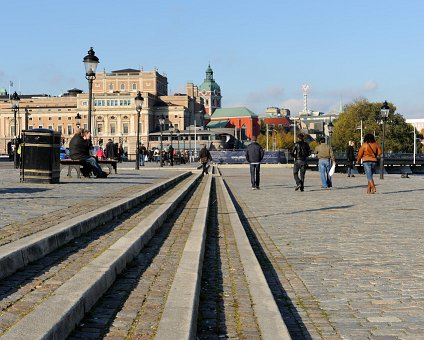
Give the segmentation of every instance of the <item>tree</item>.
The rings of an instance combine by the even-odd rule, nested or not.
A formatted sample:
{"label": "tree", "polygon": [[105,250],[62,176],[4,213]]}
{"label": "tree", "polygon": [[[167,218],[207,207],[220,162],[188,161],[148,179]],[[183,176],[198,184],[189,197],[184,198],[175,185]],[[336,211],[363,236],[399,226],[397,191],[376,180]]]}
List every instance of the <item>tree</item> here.
{"label": "tree", "polygon": [[[361,140],[361,135],[360,126],[362,120],[363,133],[373,133],[380,144],[382,143],[382,127],[380,114],[380,110],[383,103],[379,102],[371,103],[365,98],[360,98],[351,103],[346,105],[343,112],[334,123],[334,132],[332,138],[332,147],[336,150],[346,150],[349,140],[354,140],[359,147]],[[389,103],[389,115],[385,127],[385,152],[413,152],[413,129],[412,125],[406,123],[403,116],[395,112],[396,108],[393,104]]]}

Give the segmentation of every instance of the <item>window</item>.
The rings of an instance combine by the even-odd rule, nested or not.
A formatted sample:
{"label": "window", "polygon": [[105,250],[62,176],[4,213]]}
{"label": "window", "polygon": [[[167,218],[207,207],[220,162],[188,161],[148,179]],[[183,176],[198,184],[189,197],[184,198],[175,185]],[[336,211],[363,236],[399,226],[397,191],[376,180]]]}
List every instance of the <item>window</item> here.
{"label": "window", "polygon": [[114,123],[110,123],[110,134],[112,135],[116,134],[116,123],[112,122]]}
{"label": "window", "polygon": [[72,117],[68,117],[68,120],[72,120]]}
{"label": "window", "polygon": [[113,88],[113,84],[110,84],[109,86],[109,90],[112,91],[113,91],[114,87]]}
{"label": "window", "polygon": [[123,84],[121,84],[121,91],[124,91],[125,89],[125,85]]}
{"label": "window", "polygon": [[103,130],[103,123],[98,123],[97,126],[97,132],[100,136],[102,134]]}
{"label": "window", "polygon": [[33,129],[33,126],[31,125],[29,125],[28,129],[31,130]]}
{"label": "window", "polygon": [[58,116],[58,120],[61,120],[61,116]]}
{"label": "window", "polygon": [[43,125],[39,125],[38,128],[41,129],[43,128]]}
{"label": "window", "polygon": [[123,127],[122,125],[123,129],[121,130],[123,130],[123,134],[128,134],[129,130],[129,124],[127,123],[123,123]]}
{"label": "window", "polygon": [[62,133],[62,125],[58,125],[57,127],[57,131],[61,133]]}
{"label": "window", "polygon": [[54,130],[52,125],[50,125],[49,124],[48,129],[53,130]]}
{"label": "window", "polygon": [[73,129],[72,130],[72,125],[68,125],[67,128],[67,133],[68,135],[72,135]]}
{"label": "window", "polygon": [[48,117],[48,120],[51,121],[52,119],[52,117]]}
{"label": "window", "polygon": [[32,121],[33,120],[32,117],[29,117],[29,121]]}
{"label": "window", "polygon": [[137,90],[137,84],[135,83],[133,83],[132,88],[133,90]]}

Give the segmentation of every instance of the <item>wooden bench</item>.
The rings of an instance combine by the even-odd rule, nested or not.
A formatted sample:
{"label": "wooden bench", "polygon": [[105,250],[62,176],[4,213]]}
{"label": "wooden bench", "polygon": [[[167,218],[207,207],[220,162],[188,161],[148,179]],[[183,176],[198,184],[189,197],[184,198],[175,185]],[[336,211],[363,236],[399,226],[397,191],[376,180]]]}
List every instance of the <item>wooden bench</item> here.
{"label": "wooden bench", "polygon": [[[65,167],[69,168],[68,169],[67,175],[68,177],[72,177],[71,173],[73,168],[75,170],[79,179],[81,176],[81,167],[83,166],[83,162],[78,160],[64,159],[60,160],[61,170]],[[108,168],[109,174],[113,173],[112,172],[112,168],[115,172],[116,175],[117,173],[117,165],[118,161],[116,160],[98,160],[99,165],[103,168],[103,166]]]}

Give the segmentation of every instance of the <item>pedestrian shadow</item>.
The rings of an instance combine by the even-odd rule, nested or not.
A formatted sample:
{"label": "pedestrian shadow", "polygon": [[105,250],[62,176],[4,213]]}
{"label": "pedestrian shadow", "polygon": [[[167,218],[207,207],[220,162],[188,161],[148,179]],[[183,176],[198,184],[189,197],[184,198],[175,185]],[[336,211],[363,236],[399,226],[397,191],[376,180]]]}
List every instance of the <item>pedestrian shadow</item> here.
{"label": "pedestrian shadow", "polygon": [[1,188],[0,190],[0,194],[30,194],[52,190],[49,188]]}
{"label": "pedestrian shadow", "polygon": [[414,192],[419,191],[424,191],[424,188],[419,188],[421,189],[408,189],[395,191],[385,192],[378,193],[383,195],[392,194],[398,194]]}
{"label": "pedestrian shadow", "polygon": [[265,276],[268,285],[273,295],[275,301],[289,333],[292,339],[307,340],[312,340],[312,337],[303,321],[301,316],[298,312],[296,307],[284,288],[272,263],[266,253],[242,209],[232,193],[226,182],[224,182],[238,214],[249,240],[250,244],[261,267]]}

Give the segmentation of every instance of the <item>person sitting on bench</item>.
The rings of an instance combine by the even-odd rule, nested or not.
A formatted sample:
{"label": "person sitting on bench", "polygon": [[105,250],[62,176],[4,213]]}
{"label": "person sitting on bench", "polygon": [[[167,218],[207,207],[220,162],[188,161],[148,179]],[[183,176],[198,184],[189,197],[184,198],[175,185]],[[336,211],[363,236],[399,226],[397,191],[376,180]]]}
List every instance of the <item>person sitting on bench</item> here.
{"label": "person sitting on bench", "polygon": [[91,136],[91,132],[86,130],[80,127],[72,138],[69,144],[70,156],[71,159],[81,161],[83,164],[83,168],[81,171],[85,177],[89,177],[90,172],[93,172],[97,178],[106,178],[108,174],[102,170],[97,161],[90,153]]}

